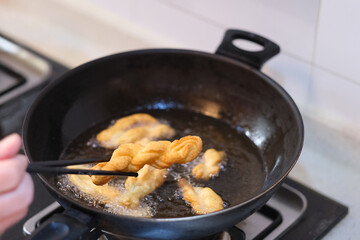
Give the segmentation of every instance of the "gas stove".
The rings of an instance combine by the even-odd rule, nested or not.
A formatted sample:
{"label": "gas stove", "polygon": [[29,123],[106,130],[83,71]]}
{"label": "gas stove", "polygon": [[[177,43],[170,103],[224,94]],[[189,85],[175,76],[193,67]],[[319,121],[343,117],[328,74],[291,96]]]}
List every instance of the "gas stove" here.
{"label": "gas stove", "polygon": [[[287,178],[282,186],[263,207],[248,218],[223,232],[202,239],[220,240],[237,239],[320,239],[348,213],[347,207],[288,178]],[[10,133],[15,132],[21,133],[22,122],[28,108],[44,86],[64,73],[68,68],[42,55],[31,50],[0,34],[0,138]],[[47,191],[38,178],[34,174],[35,191],[34,200],[26,217],[3,234],[0,239],[25,239],[53,214],[62,213],[64,210]],[[97,228],[93,235],[93,239],[130,239],[122,236],[116,236]]]}

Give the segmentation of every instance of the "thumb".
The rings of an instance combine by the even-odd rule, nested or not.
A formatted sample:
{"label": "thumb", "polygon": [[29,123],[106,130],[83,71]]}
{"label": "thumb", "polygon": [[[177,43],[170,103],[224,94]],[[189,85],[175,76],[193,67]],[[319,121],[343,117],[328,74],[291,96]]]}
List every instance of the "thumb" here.
{"label": "thumb", "polygon": [[14,133],[4,138],[0,141],[0,160],[3,159],[11,158],[17,154],[21,147],[21,138],[18,134]]}

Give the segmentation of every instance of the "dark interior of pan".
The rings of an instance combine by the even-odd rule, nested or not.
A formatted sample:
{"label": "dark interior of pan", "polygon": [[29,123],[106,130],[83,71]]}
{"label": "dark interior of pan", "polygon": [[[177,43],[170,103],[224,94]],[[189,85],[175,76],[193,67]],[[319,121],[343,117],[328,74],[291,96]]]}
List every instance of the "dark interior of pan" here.
{"label": "dark interior of pan", "polygon": [[[265,75],[249,66],[222,56],[192,51],[178,50],[145,50],[113,55],[88,63],[73,70],[47,87],[31,107],[24,126],[24,141],[25,149],[30,161],[42,161],[52,159],[58,159],[65,149],[86,132],[99,126],[106,126],[111,120],[137,112],[148,112],[168,121],[180,130],[177,137],[185,133],[201,135],[204,141],[204,148],[224,146],[234,150],[229,156],[228,163],[239,161],[237,165],[228,167],[228,177],[218,185],[214,184],[222,197],[229,202],[228,208],[220,212],[201,216],[179,218],[178,223],[173,220],[165,219],[162,223],[166,231],[180,231],[192,225],[200,227],[208,219],[213,220],[220,216],[224,219],[224,227],[230,221],[235,222],[245,217],[263,204],[292,168],[300,153],[303,142],[303,125],[298,109],[288,94],[277,84]],[[104,225],[113,231],[131,233],[139,230],[129,230],[129,223],[148,224],[150,228],[160,223],[159,219],[149,219],[135,220],[131,218],[119,218],[94,209],[91,213],[104,220]],[[42,180],[63,205],[72,205],[83,210],[92,209],[76,199],[61,192],[56,185],[57,177],[41,175]],[[109,225],[110,220],[122,221],[117,230]],[[209,225],[214,232],[223,226],[217,226]],[[188,132],[187,125],[194,131]],[[250,178],[241,180],[244,175]],[[195,219],[196,223],[192,223],[191,219]],[[228,216],[232,220],[225,220]]]}

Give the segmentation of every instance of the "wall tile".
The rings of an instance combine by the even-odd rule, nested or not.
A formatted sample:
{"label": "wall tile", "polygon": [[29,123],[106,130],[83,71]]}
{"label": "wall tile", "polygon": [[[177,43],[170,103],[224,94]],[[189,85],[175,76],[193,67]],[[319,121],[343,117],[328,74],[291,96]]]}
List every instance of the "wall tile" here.
{"label": "wall tile", "polygon": [[105,2],[98,0],[88,0],[120,17],[125,18],[135,24],[143,27],[148,31],[154,32],[162,38],[164,42],[168,42],[168,45],[162,47],[174,47],[192,49],[214,52],[221,41],[223,34],[225,30],[206,21],[199,19],[192,15],[187,14],[177,8],[163,3],[163,2],[154,0],[122,1],[109,0]]}
{"label": "wall tile", "polygon": [[345,0],[341,1],[333,0],[328,0],[322,1],[320,13],[316,52],[315,59],[316,64],[336,73],[360,83],[360,73],[359,69],[360,57],[360,48],[359,44],[360,40],[360,26],[359,28],[360,16],[359,12],[360,6],[360,2],[355,0]]}
{"label": "wall tile", "polygon": [[360,131],[360,113],[359,109],[360,97],[360,85],[356,83],[346,80],[321,69],[317,68],[313,68],[312,73],[312,79],[309,90],[308,101],[306,108],[308,114],[315,118],[322,119],[322,121],[328,125],[340,130],[345,134],[352,135],[356,135],[355,133]]}
{"label": "wall tile", "polygon": [[273,79],[281,85],[289,94],[293,99],[300,109],[300,110],[304,108],[305,104],[307,104],[307,100],[309,92],[309,87],[311,80],[311,65],[303,61],[301,61],[295,58],[283,53],[282,53],[267,62],[264,66],[262,71]]}
{"label": "wall tile", "polygon": [[105,9],[110,12],[116,13],[116,15],[121,16],[128,19],[130,21],[136,21],[136,9],[139,1],[133,0],[135,1],[115,0],[108,0],[104,1],[98,0],[86,0],[89,2],[97,5]]}
{"label": "wall tile", "polygon": [[174,0],[161,0],[162,2],[176,6],[189,14],[193,15],[224,28],[237,28],[255,32],[265,36],[277,42],[282,48],[286,52],[308,61],[312,61],[314,47],[319,4],[320,0],[306,0],[300,1],[290,0],[274,0],[270,1],[250,0],[228,0],[224,1],[210,0],[184,0],[180,1]]}

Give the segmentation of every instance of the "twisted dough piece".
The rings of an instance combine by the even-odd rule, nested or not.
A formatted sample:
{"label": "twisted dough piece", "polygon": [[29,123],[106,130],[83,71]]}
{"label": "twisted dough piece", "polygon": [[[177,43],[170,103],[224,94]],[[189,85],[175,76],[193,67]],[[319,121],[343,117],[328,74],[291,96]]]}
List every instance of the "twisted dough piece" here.
{"label": "twisted dough piece", "polygon": [[200,214],[204,214],[213,212],[218,211],[223,209],[223,201],[221,197],[214,192],[211,188],[207,187],[194,187],[188,183],[185,179],[180,179],[178,183],[179,186],[182,190],[184,197],[185,201],[187,201],[191,206],[195,213]]}
{"label": "twisted dough piece", "polygon": [[[140,144],[132,144],[132,143],[120,145],[113,153],[109,162],[101,163],[98,164],[91,169],[95,170],[120,171],[125,171],[136,172],[146,164],[150,165],[156,168],[161,169],[168,168],[175,163],[183,164],[193,160],[202,152],[202,141],[200,137],[196,136],[187,136],[173,142],[167,141],[153,141],[144,146]],[[111,180],[115,176],[97,176],[93,175],[91,178],[94,184],[101,185],[106,183]]]}
{"label": "twisted dough piece", "polygon": [[119,202],[124,206],[132,208],[135,208],[139,206],[139,201],[144,197],[152,192],[162,185],[166,179],[167,169],[157,169],[146,164],[143,168],[138,171],[138,177],[128,177],[125,183],[125,191],[120,197]]}
{"label": "twisted dough piece", "polygon": [[169,138],[175,135],[175,130],[169,126],[165,124],[161,124],[157,119],[148,114],[142,113],[139,113],[124,117],[116,121],[114,125],[100,132],[95,138],[100,142],[103,147],[114,149],[120,145],[126,143],[141,143],[145,144],[155,139],[164,138]]}
{"label": "twisted dough piece", "polygon": [[202,158],[203,158],[204,163],[201,163],[195,166],[192,170],[192,175],[196,178],[200,180],[207,180],[214,176],[217,176],[220,171],[221,167],[221,162],[224,158],[226,154],[222,151],[218,151],[214,149],[208,149],[204,154]]}

